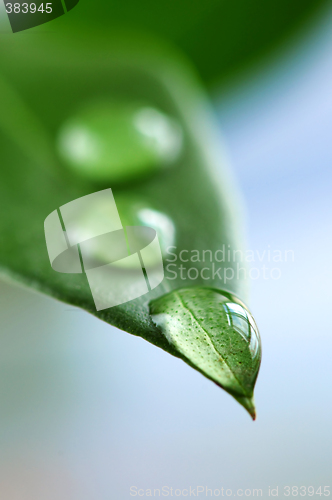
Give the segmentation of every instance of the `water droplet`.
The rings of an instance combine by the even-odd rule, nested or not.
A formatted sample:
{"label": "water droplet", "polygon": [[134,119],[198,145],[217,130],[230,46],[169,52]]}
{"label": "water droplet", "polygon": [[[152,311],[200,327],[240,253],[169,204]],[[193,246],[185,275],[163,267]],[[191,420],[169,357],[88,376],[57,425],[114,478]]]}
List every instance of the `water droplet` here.
{"label": "water droplet", "polygon": [[179,124],[172,118],[153,107],[129,102],[105,102],[95,103],[83,108],[65,122],[60,129],[58,139],[58,148],[60,156],[68,167],[77,173],[94,181],[110,181],[116,183],[129,181],[159,170],[175,161],[179,156],[182,146],[182,130]]}
{"label": "water droplet", "polygon": [[[120,194],[116,194],[114,197],[122,225],[125,229],[128,226],[145,226],[153,228],[157,233],[161,251],[164,257],[167,253],[167,248],[175,243],[175,228],[171,219],[166,215],[155,209],[142,197]],[[79,211],[76,215],[76,220],[79,227],[91,227],[97,220],[101,227],[108,225],[111,217],[118,217],[118,213],[110,213],[108,199],[101,197],[94,204],[93,209],[87,207]],[[86,251],[86,255],[90,258],[97,259],[100,265],[109,263],[109,250],[103,241],[96,239],[91,241]],[[153,249],[146,248],[144,259],[145,265],[153,266],[159,264],[159,257]],[[129,260],[124,261],[120,260],[112,263],[121,268],[125,267],[130,269],[133,264]],[[116,247],[117,243],[115,239],[112,244],[116,254]],[[119,253],[122,244],[119,239]]]}
{"label": "water droplet", "polygon": [[[159,326],[166,337],[178,350],[193,365],[233,395],[248,411],[254,418],[254,409],[252,395],[260,364],[261,353],[259,332],[254,320],[246,306],[236,297],[225,291],[198,287],[178,289],[150,302],[150,313],[154,322]],[[176,308],[171,311],[170,305],[174,303],[174,295],[178,304],[186,310],[191,311],[191,316],[183,314],[182,309]],[[178,330],[177,314],[181,314],[183,321],[183,329]],[[205,304],[213,305],[213,313],[205,314],[206,309]],[[163,315],[167,315],[172,319],[167,326],[163,320]],[[186,335],[189,341],[181,344],[177,341]]]}

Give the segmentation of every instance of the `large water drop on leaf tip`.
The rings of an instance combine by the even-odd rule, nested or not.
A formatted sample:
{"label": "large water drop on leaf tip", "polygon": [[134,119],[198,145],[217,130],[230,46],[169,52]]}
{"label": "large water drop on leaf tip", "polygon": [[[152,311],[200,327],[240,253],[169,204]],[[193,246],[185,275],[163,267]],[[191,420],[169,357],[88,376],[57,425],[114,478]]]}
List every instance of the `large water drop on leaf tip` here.
{"label": "large water drop on leaf tip", "polygon": [[58,136],[58,149],[60,156],[67,167],[79,174],[94,181],[107,181],[118,183],[130,181],[162,169],[176,160],[181,152],[182,144],[182,130],[177,121],[154,107],[137,103],[120,102],[109,102],[95,103],[83,108],[74,115],[68,118],[60,129]]}
{"label": "large water drop on leaf tip", "polygon": [[[251,314],[247,308],[238,298],[227,292],[215,289],[200,287],[193,287],[176,290],[150,302],[150,313],[154,322],[161,330],[170,343],[176,348],[181,358],[232,395],[248,411],[254,420],[256,413],[253,398],[253,391],[261,361],[261,341],[257,326]],[[177,307],[176,313],[172,308],[175,300]],[[192,342],[183,342],[184,338],[189,338]],[[179,327],[178,319],[182,319]]]}

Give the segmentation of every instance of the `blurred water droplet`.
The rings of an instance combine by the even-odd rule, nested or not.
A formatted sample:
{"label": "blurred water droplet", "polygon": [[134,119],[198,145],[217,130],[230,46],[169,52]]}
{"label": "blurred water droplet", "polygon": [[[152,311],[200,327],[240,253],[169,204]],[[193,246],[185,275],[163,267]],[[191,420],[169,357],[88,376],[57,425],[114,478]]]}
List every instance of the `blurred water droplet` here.
{"label": "blurred water droplet", "polygon": [[[108,200],[101,197],[94,203],[93,210],[88,207],[81,210],[75,215],[78,227],[90,227],[95,224],[96,219],[101,226],[105,226],[110,222],[110,218],[120,216],[122,226],[125,228],[133,226],[141,226],[155,229],[158,236],[161,252],[164,257],[167,253],[167,248],[175,244],[175,227],[171,219],[165,214],[155,209],[142,197],[116,193],[115,198],[118,213],[112,214],[109,209]],[[86,257],[98,260],[99,265],[110,263],[109,257],[110,253],[107,243],[99,237],[91,240],[88,246],[85,250]],[[144,261],[145,265],[153,266],[159,264],[159,258],[153,248],[146,247],[145,250]],[[113,252],[120,255],[123,244],[122,240],[115,240],[112,243]],[[120,260],[112,263],[118,267],[131,269],[132,263],[126,260]],[[143,233],[142,240],[138,234],[135,236],[137,244],[142,243],[142,248],[145,247],[144,241],[145,241]]]}
{"label": "blurred water droplet", "polygon": [[60,156],[68,167],[77,173],[94,181],[110,181],[116,183],[129,181],[157,171],[162,169],[176,160],[181,152],[182,144],[182,129],[176,121],[162,112],[152,107],[129,102],[114,103],[110,102],[89,105],[68,119],[61,127],[58,137],[58,148]]}

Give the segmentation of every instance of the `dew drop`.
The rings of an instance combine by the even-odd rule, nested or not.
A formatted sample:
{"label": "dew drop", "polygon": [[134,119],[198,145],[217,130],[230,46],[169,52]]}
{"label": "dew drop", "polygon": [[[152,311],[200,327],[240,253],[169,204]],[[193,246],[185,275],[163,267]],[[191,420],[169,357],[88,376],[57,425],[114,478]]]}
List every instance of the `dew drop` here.
{"label": "dew drop", "polygon": [[174,162],[178,157],[182,148],[182,130],[177,121],[153,107],[131,102],[112,102],[107,101],[92,104],[83,108],[70,118],[61,126],[58,136],[57,145],[60,156],[66,165],[75,172],[93,181],[107,181],[118,183],[130,181],[160,170]]}

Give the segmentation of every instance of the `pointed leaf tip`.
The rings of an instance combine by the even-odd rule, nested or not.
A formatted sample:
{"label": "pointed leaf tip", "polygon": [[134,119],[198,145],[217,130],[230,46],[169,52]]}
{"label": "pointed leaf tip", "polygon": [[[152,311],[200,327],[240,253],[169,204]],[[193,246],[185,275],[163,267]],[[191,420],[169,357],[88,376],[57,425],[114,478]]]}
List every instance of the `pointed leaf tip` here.
{"label": "pointed leaf tip", "polygon": [[253,391],[260,365],[261,355],[261,346],[259,333],[253,317],[241,301],[229,293],[214,289],[199,287],[191,287],[173,291],[155,300],[150,303],[150,313],[154,322],[161,330],[171,345],[176,349],[183,360],[228,392],[245,408],[255,421],[256,413],[253,397]]}
{"label": "pointed leaf tip", "polygon": [[247,411],[252,418],[253,421],[257,420],[256,419],[256,409],[254,401],[254,397],[248,398],[250,397],[238,397],[233,395],[233,396]]}

